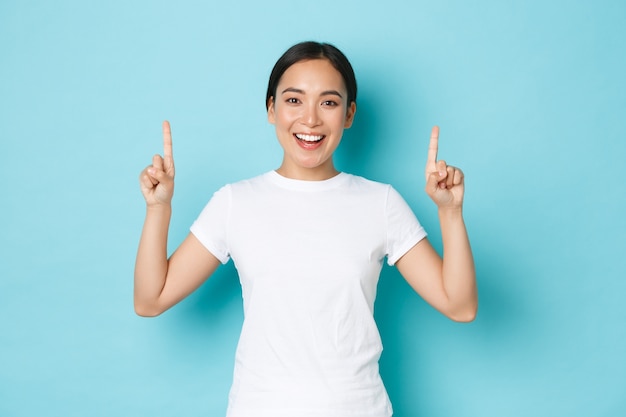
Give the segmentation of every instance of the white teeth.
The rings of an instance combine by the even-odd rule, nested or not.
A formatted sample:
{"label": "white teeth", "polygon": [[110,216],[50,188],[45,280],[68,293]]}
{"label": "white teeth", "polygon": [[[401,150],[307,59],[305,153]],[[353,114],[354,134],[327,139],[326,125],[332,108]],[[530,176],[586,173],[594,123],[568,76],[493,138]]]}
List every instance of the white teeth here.
{"label": "white teeth", "polygon": [[324,136],[322,135],[315,135],[299,134],[295,134],[295,135],[298,139],[310,142],[316,142],[324,138]]}

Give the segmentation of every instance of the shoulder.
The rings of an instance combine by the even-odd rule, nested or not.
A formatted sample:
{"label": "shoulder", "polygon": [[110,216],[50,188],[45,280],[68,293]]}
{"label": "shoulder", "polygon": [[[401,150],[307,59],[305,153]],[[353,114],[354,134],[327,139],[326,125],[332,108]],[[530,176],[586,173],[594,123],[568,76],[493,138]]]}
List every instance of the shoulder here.
{"label": "shoulder", "polygon": [[355,175],[347,174],[350,178],[349,182],[352,190],[356,193],[369,196],[369,198],[375,201],[382,202],[386,208],[386,210],[393,210],[398,207],[402,208],[409,207],[403,196],[390,184],[372,180]]}
{"label": "shoulder", "polygon": [[228,183],[220,188],[216,193],[216,195],[221,194],[224,198],[229,200],[230,204],[250,202],[263,197],[266,195],[272,194],[273,188],[268,173],[257,175],[257,176]]}
{"label": "shoulder", "polygon": [[263,178],[264,176],[263,174],[250,178],[236,181],[224,184],[214,191],[211,200],[230,200],[233,194],[241,193],[247,190],[255,189],[258,185],[264,182]]}
{"label": "shoulder", "polygon": [[265,173],[250,178],[244,179],[229,183],[225,184],[220,190],[228,190],[228,192],[233,192],[244,191],[247,189],[254,189],[258,187],[268,183],[268,179],[269,173]]}
{"label": "shoulder", "polygon": [[366,188],[378,189],[382,189],[390,187],[390,185],[383,182],[371,180],[371,179],[352,174],[343,173],[342,175],[345,175],[348,180],[347,182],[351,185]]}
{"label": "shoulder", "polygon": [[381,192],[388,192],[389,189],[392,188],[390,184],[384,183],[366,178],[361,176],[351,174],[343,173],[347,178],[346,185],[351,188],[367,190],[374,192],[376,191]]}

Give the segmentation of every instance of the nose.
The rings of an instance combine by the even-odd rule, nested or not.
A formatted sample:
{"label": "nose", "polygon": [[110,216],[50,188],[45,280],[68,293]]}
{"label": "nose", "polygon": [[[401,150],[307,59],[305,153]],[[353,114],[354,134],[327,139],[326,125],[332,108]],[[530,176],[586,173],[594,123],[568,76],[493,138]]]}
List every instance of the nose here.
{"label": "nose", "polygon": [[303,124],[309,127],[317,126],[317,125],[321,124],[321,120],[319,116],[319,109],[317,104],[310,104],[304,107],[304,112],[302,118]]}

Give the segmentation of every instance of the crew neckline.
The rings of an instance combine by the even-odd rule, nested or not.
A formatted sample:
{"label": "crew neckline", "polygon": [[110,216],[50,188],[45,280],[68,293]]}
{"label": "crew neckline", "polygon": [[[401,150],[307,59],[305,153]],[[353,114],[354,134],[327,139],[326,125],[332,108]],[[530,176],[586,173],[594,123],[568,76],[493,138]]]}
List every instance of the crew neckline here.
{"label": "crew neckline", "polygon": [[283,188],[299,191],[321,191],[334,188],[344,183],[350,175],[340,171],[337,175],[325,180],[303,180],[288,178],[283,176],[274,170],[266,172],[265,176],[274,184]]}

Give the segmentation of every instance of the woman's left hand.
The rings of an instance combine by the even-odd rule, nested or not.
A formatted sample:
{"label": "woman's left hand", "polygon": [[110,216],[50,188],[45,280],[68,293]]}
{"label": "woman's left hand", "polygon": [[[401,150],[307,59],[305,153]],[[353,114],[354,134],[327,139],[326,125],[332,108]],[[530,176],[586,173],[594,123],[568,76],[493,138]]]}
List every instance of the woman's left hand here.
{"label": "woman's left hand", "polygon": [[464,174],[460,169],[446,164],[444,160],[437,160],[439,130],[438,126],[434,126],[432,130],[428,152],[428,156],[425,170],[426,184],[425,191],[440,209],[460,209],[463,203],[464,189]]}

